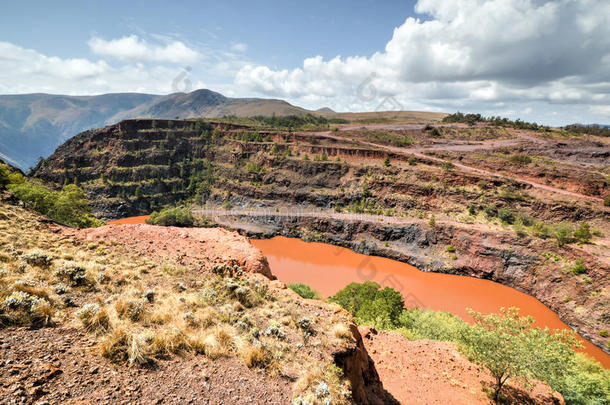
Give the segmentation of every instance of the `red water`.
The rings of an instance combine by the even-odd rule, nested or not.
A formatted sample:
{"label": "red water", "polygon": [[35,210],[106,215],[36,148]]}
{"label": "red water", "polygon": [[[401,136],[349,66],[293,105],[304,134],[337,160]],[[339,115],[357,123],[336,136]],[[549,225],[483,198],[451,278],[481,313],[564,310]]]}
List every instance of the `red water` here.
{"label": "red water", "polygon": [[[477,312],[486,313],[498,312],[501,307],[519,307],[521,315],[531,315],[536,321],[537,326],[553,329],[569,329],[569,326],[562,322],[557,315],[535,298],[509,287],[487,280],[478,279],[472,277],[423,272],[410,265],[389,259],[359,254],[348,249],[321,243],[309,243],[296,239],[277,236],[271,239],[251,241],[267,256],[272,273],[285,283],[299,282],[306,283],[326,297],[334,294],[351,282],[375,281],[381,285],[391,287],[401,292],[407,307],[419,307],[447,311],[468,321],[472,320],[465,308],[471,308]],[[606,368],[610,368],[610,356],[594,345],[579,336],[584,346],[584,351],[602,363]]]}
{"label": "red water", "polygon": [[124,218],[116,220],[108,221],[108,224],[112,225],[119,224],[143,224],[150,215],[145,215],[141,216],[137,216]]}

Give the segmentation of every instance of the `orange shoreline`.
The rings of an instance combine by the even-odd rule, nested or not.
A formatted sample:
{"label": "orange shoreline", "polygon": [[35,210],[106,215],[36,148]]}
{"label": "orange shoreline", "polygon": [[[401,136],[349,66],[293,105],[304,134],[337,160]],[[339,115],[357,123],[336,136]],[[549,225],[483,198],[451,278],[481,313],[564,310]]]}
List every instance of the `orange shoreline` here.
{"label": "orange shoreline", "polygon": [[107,223],[110,225],[131,224],[143,224],[150,215],[144,215],[142,216],[128,217],[120,219],[108,221]]}

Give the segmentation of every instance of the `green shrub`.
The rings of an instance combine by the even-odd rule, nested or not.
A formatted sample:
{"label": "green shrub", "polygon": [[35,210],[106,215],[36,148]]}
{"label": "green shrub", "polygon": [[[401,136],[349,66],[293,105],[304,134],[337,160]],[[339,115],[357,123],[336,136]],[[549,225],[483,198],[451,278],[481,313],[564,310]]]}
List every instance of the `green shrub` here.
{"label": "green shrub", "polygon": [[568,405],[604,405],[610,403],[610,370],[605,369],[596,361],[578,352],[569,362],[564,359],[560,362],[567,369],[560,378],[545,377],[547,381],[552,388],[560,392]]}
{"label": "green shrub", "polygon": [[454,170],[455,169],[455,165],[451,162],[443,162],[442,165],[443,170],[450,172]]}
{"label": "green shrub", "polygon": [[189,227],[194,226],[195,220],[189,207],[167,207],[158,212],[156,211],[151,214],[149,218],[147,218],[146,223],[154,225],[168,226]]}
{"label": "green shrub", "polygon": [[400,327],[404,329],[400,330],[404,335],[404,330],[410,331],[411,336],[417,339],[429,339],[443,341],[459,341],[464,328],[468,327],[467,323],[458,317],[447,312],[440,311],[424,310],[417,308],[403,310],[399,318]]}
{"label": "green shrub", "polygon": [[606,206],[610,207],[610,194],[604,197],[604,206]]}
{"label": "green shrub", "polygon": [[534,236],[544,239],[549,239],[547,238],[551,237],[552,233],[551,227],[541,222],[536,222],[532,227],[532,232]]}
{"label": "green shrub", "polygon": [[303,298],[310,299],[320,299],[319,294],[308,285],[303,283],[290,283],[286,287],[294,291]]}
{"label": "green shrub", "polygon": [[582,259],[578,258],[570,268],[570,272],[573,274],[578,275],[586,272],[587,270]]}
{"label": "green shrub", "polygon": [[510,210],[506,208],[501,208],[500,210],[499,208],[497,213],[498,217],[503,223],[508,224],[513,224],[515,220],[515,214]]}
{"label": "green shrub", "polygon": [[560,223],[555,226],[555,230],[553,236],[556,238],[557,242],[560,247],[572,241],[573,230],[571,225],[567,223]]}
{"label": "green shrub", "polygon": [[365,301],[357,312],[356,317],[357,322],[361,324],[372,324],[377,327],[382,328],[391,328],[399,326],[399,317],[404,308],[404,302],[401,294],[397,291],[388,287],[376,291],[374,299]]}
{"label": "green shrub", "polygon": [[9,184],[9,178],[10,172],[9,167],[3,164],[0,164],[0,188],[2,188]]}
{"label": "green shrub", "polygon": [[574,238],[578,241],[582,243],[587,243],[591,240],[592,235],[589,224],[587,223],[582,223],[574,233]]}
{"label": "green shrub", "polygon": [[353,315],[355,316],[365,302],[372,301],[380,287],[380,285],[372,281],[366,281],[363,283],[357,283],[353,282],[349,284],[343,289],[336,293],[333,297],[329,298],[329,302],[334,302],[340,305]]}
{"label": "green shrub", "polygon": [[527,155],[519,154],[515,154],[510,157],[509,160],[513,163],[520,165],[525,165],[531,163],[532,161],[531,157]]}
{"label": "green shrub", "polygon": [[451,244],[447,246],[446,251],[450,253],[452,253],[456,251],[455,247]]}
{"label": "green shrub", "polygon": [[61,191],[50,190],[42,185],[28,180],[20,174],[14,174],[9,175],[9,180],[8,189],[19,199],[31,208],[40,213],[56,221],[66,225],[81,228],[100,226],[102,223],[92,215],[88,200],[82,189],[74,184],[66,184]]}
{"label": "green shrub", "polygon": [[380,285],[371,281],[367,281],[363,283],[351,283],[328,300],[337,303],[354,315],[358,324],[371,324],[380,328],[394,328],[399,326],[399,318],[404,306],[402,295],[397,291],[391,288],[387,287],[380,289]]}

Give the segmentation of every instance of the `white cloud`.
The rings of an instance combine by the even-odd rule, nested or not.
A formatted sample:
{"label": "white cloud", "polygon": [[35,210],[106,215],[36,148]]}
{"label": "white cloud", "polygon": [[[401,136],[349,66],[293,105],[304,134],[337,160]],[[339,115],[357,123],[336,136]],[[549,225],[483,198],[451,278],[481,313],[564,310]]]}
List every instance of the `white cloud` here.
{"label": "white cloud", "polygon": [[101,74],[109,70],[109,66],[103,61],[92,62],[86,59],[78,58],[73,58],[63,59],[56,57],[51,57],[43,55],[33,50],[23,48],[7,42],[0,42],[0,71],[8,76],[17,73],[22,75],[41,76],[52,76],[60,79],[77,80],[88,78]]}
{"label": "white cloud", "polygon": [[231,49],[236,52],[245,52],[248,48],[247,44],[243,43],[234,43],[233,45],[232,43]]}
{"label": "white cloud", "polygon": [[183,42],[174,40],[170,41],[163,45],[157,45],[151,44],[135,35],[131,35],[107,41],[98,37],[93,37],[88,41],[88,45],[93,53],[101,56],[117,58],[124,61],[137,62],[166,62],[180,64],[189,64],[194,63],[200,58],[200,54],[196,51],[186,46]]}
{"label": "white cloud", "polygon": [[596,106],[591,106],[590,108],[592,113],[603,116],[608,117],[610,117],[610,105],[600,105]]}
{"label": "white cloud", "polygon": [[[235,85],[259,94],[286,98],[309,107],[313,102],[341,109],[370,110],[386,96],[394,97],[407,108],[436,108],[450,111],[459,108],[473,108],[483,111],[498,103],[504,103],[503,111],[522,111],[524,102],[532,103],[532,113],[551,103],[567,105],[600,104],[608,101],[610,77],[610,1],[600,0],[419,0],[415,7],[417,13],[426,15],[427,19],[409,18],[397,28],[383,50],[368,56],[335,57],[329,60],[316,56],[305,59],[301,68],[276,70],[263,65],[247,65],[235,76]],[[364,85],[376,92],[376,98],[363,97],[358,90]]]}
{"label": "white cloud", "polygon": [[[111,92],[133,92],[168,93],[172,92],[172,84],[175,77],[181,72],[180,68],[162,65],[154,65],[150,66],[139,63],[112,66],[103,60],[93,61],[81,58],[61,58],[54,56],[48,56],[31,49],[26,49],[7,42],[0,42],[0,75],[4,78],[0,83],[0,94],[8,94],[42,92],[68,94],[97,94]],[[190,78],[193,88],[206,87],[194,74]]]}

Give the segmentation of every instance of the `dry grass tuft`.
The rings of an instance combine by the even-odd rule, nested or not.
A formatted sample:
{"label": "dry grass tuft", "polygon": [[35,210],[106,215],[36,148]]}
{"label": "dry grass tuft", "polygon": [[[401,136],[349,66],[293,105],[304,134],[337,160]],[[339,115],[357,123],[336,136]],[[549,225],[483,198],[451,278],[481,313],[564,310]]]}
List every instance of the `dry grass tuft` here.
{"label": "dry grass tuft", "polygon": [[191,346],[199,353],[201,353],[212,359],[216,359],[222,357],[227,357],[234,351],[237,346],[235,331],[232,327],[222,325],[196,334],[190,339]]}
{"label": "dry grass tuft", "polygon": [[156,332],[152,340],[151,347],[152,352],[158,355],[165,356],[176,353],[181,353],[190,350],[191,348],[188,338],[183,331],[175,327],[168,329],[164,329]]}
{"label": "dry grass tuft", "polygon": [[352,333],[350,329],[347,325],[343,324],[337,324],[332,328],[332,332],[333,334],[336,338],[345,339],[350,339],[353,337]]}
{"label": "dry grass tuft", "polygon": [[105,307],[101,307],[97,304],[85,304],[76,314],[78,318],[79,318],[86,330],[99,334],[107,333],[111,328],[110,317]]}
{"label": "dry grass tuft", "polygon": [[36,297],[48,299],[49,297],[49,292],[47,288],[35,286],[28,283],[20,283],[16,282],[18,283],[14,283],[11,289],[14,291],[20,291]]}
{"label": "dry grass tuft", "polygon": [[146,306],[148,302],[146,299],[128,299],[121,297],[115,303],[115,309],[119,318],[128,319],[132,321],[132,322],[136,322],[140,320],[146,309]]}
{"label": "dry grass tuft", "polygon": [[261,368],[265,368],[270,361],[269,353],[266,348],[262,347],[262,344],[259,343],[257,346],[249,345],[242,349],[241,354],[244,360],[245,365],[250,368],[256,367]]}

